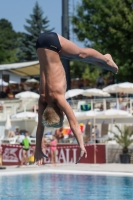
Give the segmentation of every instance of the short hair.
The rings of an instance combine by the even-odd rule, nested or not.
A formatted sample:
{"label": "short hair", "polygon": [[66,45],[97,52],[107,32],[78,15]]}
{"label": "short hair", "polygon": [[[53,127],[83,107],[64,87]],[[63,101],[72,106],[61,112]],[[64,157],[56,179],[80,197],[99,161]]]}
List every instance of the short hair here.
{"label": "short hair", "polygon": [[61,112],[61,111],[56,105],[52,106],[50,106],[48,105],[44,111],[42,117],[42,122],[44,126],[48,127],[52,127],[56,128],[64,126],[63,125],[63,118],[64,120],[63,112]]}

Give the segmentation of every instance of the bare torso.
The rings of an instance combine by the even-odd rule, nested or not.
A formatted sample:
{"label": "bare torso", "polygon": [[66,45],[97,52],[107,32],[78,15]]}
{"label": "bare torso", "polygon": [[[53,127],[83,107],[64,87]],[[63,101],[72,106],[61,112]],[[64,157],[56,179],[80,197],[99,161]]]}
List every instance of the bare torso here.
{"label": "bare torso", "polygon": [[40,90],[40,95],[43,101],[49,104],[55,103],[54,102],[54,98],[56,94],[65,94],[66,90],[66,79],[65,72],[63,67],[59,56],[58,53],[55,52],[51,50],[40,48],[37,51],[40,64],[40,85],[39,92]]}

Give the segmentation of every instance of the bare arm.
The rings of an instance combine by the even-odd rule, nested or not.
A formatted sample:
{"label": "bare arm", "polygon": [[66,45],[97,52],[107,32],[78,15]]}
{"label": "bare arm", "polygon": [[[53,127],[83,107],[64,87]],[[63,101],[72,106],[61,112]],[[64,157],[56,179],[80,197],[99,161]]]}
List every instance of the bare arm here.
{"label": "bare arm", "polygon": [[42,140],[44,129],[44,127],[42,123],[42,116],[45,109],[47,105],[48,104],[44,103],[40,98],[38,104],[39,104],[38,117],[38,122],[36,136],[36,147],[35,156],[35,160],[39,163],[37,164],[42,164],[42,161],[41,161],[44,156],[45,156],[42,152],[41,145],[42,147]]}
{"label": "bare arm", "polygon": [[39,99],[39,103],[38,118],[37,132],[36,135],[36,147],[41,149],[42,138],[44,130],[44,127],[42,123],[42,116],[45,109],[47,105],[47,104],[44,103],[40,100],[42,99]]}
{"label": "bare arm", "polygon": [[79,127],[79,125],[77,121],[75,116],[71,107],[66,101],[65,97],[63,95],[59,95],[57,99],[57,104],[60,109],[65,113],[70,124],[70,126],[75,136],[80,147],[81,152],[80,153],[78,160],[75,162],[78,163],[80,159],[81,159],[84,154],[85,154],[85,157],[87,157],[87,153],[84,147],[83,137]]}
{"label": "bare arm", "polygon": [[78,122],[77,121],[75,116],[71,107],[68,103],[63,95],[59,95],[58,99],[58,103],[57,104],[60,109],[65,113],[70,124],[70,126],[76,138],[78,143],[81,148],[84,146],[83,141],[82,133],[81,133]]}

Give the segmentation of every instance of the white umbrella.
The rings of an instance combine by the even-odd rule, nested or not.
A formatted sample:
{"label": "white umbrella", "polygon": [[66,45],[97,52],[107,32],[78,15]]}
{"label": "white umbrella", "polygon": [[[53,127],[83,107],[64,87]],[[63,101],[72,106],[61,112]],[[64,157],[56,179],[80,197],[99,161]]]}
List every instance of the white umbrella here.
{"label": "white umbrella", "polygon": [[118,93],[116,91],[118,87],[118,84],[113,84],[111,85],[110,85],[106,87],[103,88],[104,93],[105,92],[112,93]]}
{"label": "white umbrella", "polygon": [[28,91],[24,91],[26,92],[21,92],[15,95],[15,98],[39,98],[40,95],[34,92]]}
{"label": "white umbrella", "polygon": [[96,116],[97,114],[97,112],[92,110],[90,111],[85,111],[81,112],[83,111],[79,112],[74,112],[75,117],[78,119],[83,119],[81,120],[85,119],[92,118]]}
{"label": "white umbrella", "polygon": [[117,87],[118,92],[127,93],[128,94],[133,93],[133,83],[127,82],[123,82],[125,83],[119,83],[118,85],[118,89]]}
{"label": "white umbrella", "polygon": [[113,109],[108,109],[108,110],[97,112],[97,118],[103,118],[101,117],[106,118],[116,118],[128,116],[132,116],[133,115],[129,114],[129,112],[123,110]]}
{"label": "white umbrella", "polygon": [[1,79],[0,80],[0,86],[8,86],[9,84]]}
{"label": "white umbrella", "polygon": [[[103,91],[111,93],[124,93],[128,94],[133,93],[133,83],[127,82],[123,82],[125,83],[121,83],[108,86],[104,88],[103,87]],[[130,100],[130,109],[132,112],[132,104]],[[118,97],[117,99],[117,107],[119,107],[118,104],[119,106]]]}
{"label": "white umbrella", "polygon": [[8,130],[12,127],[9,115],[7,115],[7,119],[5,125],[5,129]]}
{"label": "white umbrella", "polygon": [[65,94],[65,97],[66,99],[71,98],[78,95],[83,95],[81,94],[85,91],[82,89],[70,89],[72,90],[68,90]]}
{"label": "white umbrella", "polygon": [[[74,114],[77,120],[85,120],[89,118],[92,118],[98,115],[96,114],[99,112],[93,111],[84,111],[78,112],[80,111],[75,111]],[[65,115],[64,122],[67,121],[67,117]]]}
{"label": "white umbrella", "polygon": [[27,83],[38,83],[39,81],[33,78],[28,80],[24,81]]}
{"label": "white umbrella", "polygon": [[104,92],[113,93],[119,93],[119,92],[123,93],[127,93],[128,94],[133,93],[133,83],[128,82],[124,82],[124,83],[115,84],[108,86],[104,88],[103,89]]}
{"label": "white umbrella", "polygon": [[93,88],[89,89],[83,90],[85,91],[81,94],[84,96],[105,96],[103,97],[107,96],[110,96],[110,94],[101,90],[102,89]]}
{"label": "white umbrella", "polygon": [[15,81],[10,80],[9,83],[10,84],[19,84]]}
{"label": "white umbrella", "polygon": [[22,113],[18,113],[11,116],[11,119],[18,119],[25,120],[25,129],[27,129],[27,120],[25,119],[31,118],[35,118],[37,114],[33,112],[20,112]]}
{"label": "white umbrella", "polygon": [[35,118],[37,114],[38,113],[30,112],[20,112],[22,113],[18,113],[11,116],[11,119],[22,119],[31,118]]}

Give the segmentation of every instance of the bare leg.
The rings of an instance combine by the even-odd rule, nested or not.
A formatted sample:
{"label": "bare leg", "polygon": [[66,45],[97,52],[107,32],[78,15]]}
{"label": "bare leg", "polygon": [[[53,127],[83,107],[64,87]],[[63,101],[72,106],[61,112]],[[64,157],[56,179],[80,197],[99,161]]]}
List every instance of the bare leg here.
{"label": "bare leg", "polygon": [[54,164],[54,153],[51,149],[51,163]]}
{"label": "bare leg", "polygon": [[98,66],[103,69],[105,69],[111,71],[115,73],[117,73],[118,69],[117,65],[114,62],[110,54],[106,54],[104,55],[95,50],[91,48],[79,48],[77,45],[70,41],[59,35],[58,35],[62,49],[61,48],[60,56],[70,59],[80,60],[84,62],[86,62],[97,65]]}
{"label": "bare leg", "polygon": [[53,152],[54,162],[55,167],[56,165],[56,150],[54,150]]}
{"label": "bare leg", "polygon": [[22,150],[22,156],[21,165],[23,165],[25,157],[25,152],[26,151]]}
{"label": "bare leg", "polygon": [[27,165],[29,161],[28,156],[28,151],[26,151],[26,165]]}

